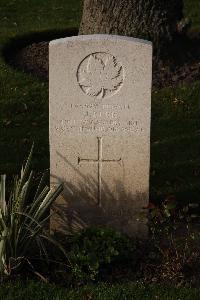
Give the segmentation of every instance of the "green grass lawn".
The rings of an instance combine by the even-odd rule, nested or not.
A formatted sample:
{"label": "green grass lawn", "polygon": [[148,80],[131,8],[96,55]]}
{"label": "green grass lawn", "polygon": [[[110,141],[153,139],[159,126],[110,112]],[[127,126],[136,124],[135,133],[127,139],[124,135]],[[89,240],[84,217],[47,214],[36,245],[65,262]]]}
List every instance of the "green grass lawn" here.
{"label": "green grass lawn", "polygon": [[200,117],[200,83],[197,82],[190,85],[172,89],[168,88],[153,94],[152,109],[151,157],[151,195],[156,200],[164,194],[176,194],[180,201],[198,201],[200,192],[200,184],[199,180],[200,172]]}
{"label": "green grass lawn", "polygon": [[27,34],[55,30],[61,31],[73,27],[78,27],[80,16],[80,1],[62,0],[57,1],[49,0],[42,1],[38,0],[23,0],[11,1],[1,0],[0,5],[0,39],[1,43],[0,64],[0,161],[0,173],[12,174],[17,172],[25,156],[28,152],[33,141],[36,143],[35,152],[35,169],[43,169],[49,167],[48,133],[48,84],[40,81],[33,77],[16,70],[6,64],[2,52],[4,46],[13,38],[20,37]]}
{"label": "green grass lawn", "polygon": [[97,286],[87,286],[80,288],[69,290],[52,285],[33,282],[22,283],[20,282],[11,283],[7,283],[0,286],[0,299],[9,300],[13,300],[17,299],[24,300],[50,300],[105,300],[146,300],[144,299],[153,300],[198,300],[200,297],[200,290],[196,289],[176,288],[162,285],[158,286],[145,286],[141,284],[130,283],[126,284],[116,285],[100,284]]}
{"label": "green grass lawn", "polygon": [[[49,0],[42,1],[38,0],[0,0],[0,45],[1,49],[0,60],[0,173],[12,174],[17,172],[21,164],[28,152],[33,141],[36,143],[35,152],[34,167],[38,170],[49,168],[48,119],[48,84],[41,81],[34,77],[13,68],[6,63],[2,53],[6,44],[14,38],[33,33],[38,33],[55,30],[60,31],[67,30],[67,28],[78,27],[81,14],[81,0],[61,0],[57,1]],[[174,89],[170,88],[153,93],[152,108],[151,163],[151,199],[156,200],[162,198],[168,194],[176,194],[180,201],[198,201],[200,189],[200,155],[200,82],[196,82],[190,85]],[[191,17],[193,24],[192,30],[200,30],[200,0],[185,0],[185,15]]]}
{"label": "green grass lawn", "polygon": [[186,16],[192,21],[192,29],[195,31],[199,31],[200,29],[200,1],[196,0],[184,0],[185,7],[184,11]]}

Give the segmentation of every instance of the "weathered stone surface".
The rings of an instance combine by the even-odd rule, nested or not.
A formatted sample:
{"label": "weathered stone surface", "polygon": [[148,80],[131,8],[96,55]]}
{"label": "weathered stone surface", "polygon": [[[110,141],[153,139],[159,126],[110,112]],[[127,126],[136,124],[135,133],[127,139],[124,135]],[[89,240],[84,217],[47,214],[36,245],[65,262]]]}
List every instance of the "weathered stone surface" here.
{"label": "weathered stone surface", "polygon": [[103,35],[92,35],[67,38],[50,42],[50,55],[49,59],[50,73],[50,154],[51,184],[55,185],[59,182],[64,182],[64,192],[52,208],[57,212],[52,218],[51,226],[53,230],[57,229],[63,232],[74,231],[91,224],[111,226],[132,235],[145,234],[147,230],[145,217],[141,213],[148,202],[149,178],[150,143],[151,76],[152,70],[152,46],[150,42],[126,37]]}

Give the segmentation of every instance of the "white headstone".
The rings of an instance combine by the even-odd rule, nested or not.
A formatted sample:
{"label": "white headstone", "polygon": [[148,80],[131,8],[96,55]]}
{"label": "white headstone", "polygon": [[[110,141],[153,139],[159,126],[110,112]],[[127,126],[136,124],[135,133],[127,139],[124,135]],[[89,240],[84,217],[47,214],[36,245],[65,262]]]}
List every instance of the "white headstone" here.
{"label": "white headstone", "polygon": [[104,35],[93,35],[66,38],[53,41],[50,44],[49,66],[50,70],[50,154],[51,186],[60,182],[64,182],[64,191],[55,204],[53,208],[56,212],[51,221],[52,230],[58,230],[63,232],[76,231],[89,225],[102,225],[114,227],[130,235],[146,234],[147,230],[145,217],[142,212],[148,203],[149,185],[150,135],[151,90],[152,68],[152,44],[147,41],[127,37]]}

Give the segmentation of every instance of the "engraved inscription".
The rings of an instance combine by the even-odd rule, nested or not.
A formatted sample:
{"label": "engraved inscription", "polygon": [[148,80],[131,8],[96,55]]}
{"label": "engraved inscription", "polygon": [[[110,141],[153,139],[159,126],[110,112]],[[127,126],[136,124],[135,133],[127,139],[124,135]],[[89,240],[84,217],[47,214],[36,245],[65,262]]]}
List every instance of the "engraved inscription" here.
{"label": "engraved inscription", "polygon": [[124,78],[124,69],[121,63],[117,61],[116,57],[108,53],[100,52],[96,53],[93,53],[86,57],[80,64],[77,71],[77,80],[82,91],[86,94],[93,97],[100,99],[111,97],[118,92],[121,88],[123,84]]}
{"label": "engraved inscription", "polygon": [[133,117],[127,118],[127,119],[123,117],[125,113],[131,109],[131,104],[116,105],[98,104],[94,106],[90,106],[88,103],[83,105],[74,103],[67,106],[68,113],[66,114],[70,117],[61,119],[59,123],[55,127],[58,133],[66,132],[71,133],[79,133],[90,134],[94,133],[98,134],[105,133],[118,133],[120,132],[126,134],[139,134],[143,132],[141,121],[136,119]]}
{"label": "engraved inscription", "polygon": [[113,159],[108,160],[104,159],[103,158],[102,148],[103,146],[103,138],[101,137],[97,137],[98,141],[98,159],[94,160],[96,159],[82,158],[78,157],[78,164],[83,163],[81,162],[90,163],[97,163],[98,167],[98,205],[101,206],[102,194],[102,171],[103,163],[121,162],[121,158],[115,160]]}

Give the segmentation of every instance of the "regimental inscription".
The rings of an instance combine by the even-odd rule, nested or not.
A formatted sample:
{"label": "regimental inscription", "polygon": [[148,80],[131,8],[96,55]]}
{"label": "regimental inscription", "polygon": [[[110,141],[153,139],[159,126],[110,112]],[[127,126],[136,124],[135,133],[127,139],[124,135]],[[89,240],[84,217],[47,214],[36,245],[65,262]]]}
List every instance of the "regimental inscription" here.
{"label": "regimental inscription", "polygon": [[87,56],[80,64],[77,71],[77,80],[82,91],[86,94],[92,97],[95,97],[99,99],[107,98],[111,97],[118,92],[121,88],[123,84],[124,80],[124,69],[121,63],[117,59],[117,58],[110,54],[102,52],[94,53]]}
{"label": "regimental inscription", "polygon": [[80,104],[72,103],[66,106],[68,118],[60,119],[60,122],[55,125],[56,130],[58,134],[63,132],[72,134],[76,133],[85,134],[90,134],[94,133],[97,134],[110,133],[114,134],[118,133],[131,134],[139,134],[143,133],[143,127],[141,121],[134,118],[135,117],[124,118],[124,113],[128,115],[129,111],[131,110],[132,106],[131,104],[111,105],[107,104],[93,103],[96,105],[84,103],[84,105]]}
{"label": "regimental inscription", "polygon": [[82,158],[78,157],[78,164],[85,163],[96,163],[98,166],[98,205],[101,206],[102,198],[102,171],[103,163],[108,163],[119,162],[117,163],[121,162],[121,158],[117,159],[111,159],[109,160],[103,159],[102,146],[103,148],[103,138],[101,137],[97,137],[98,141],[98,159]]}

